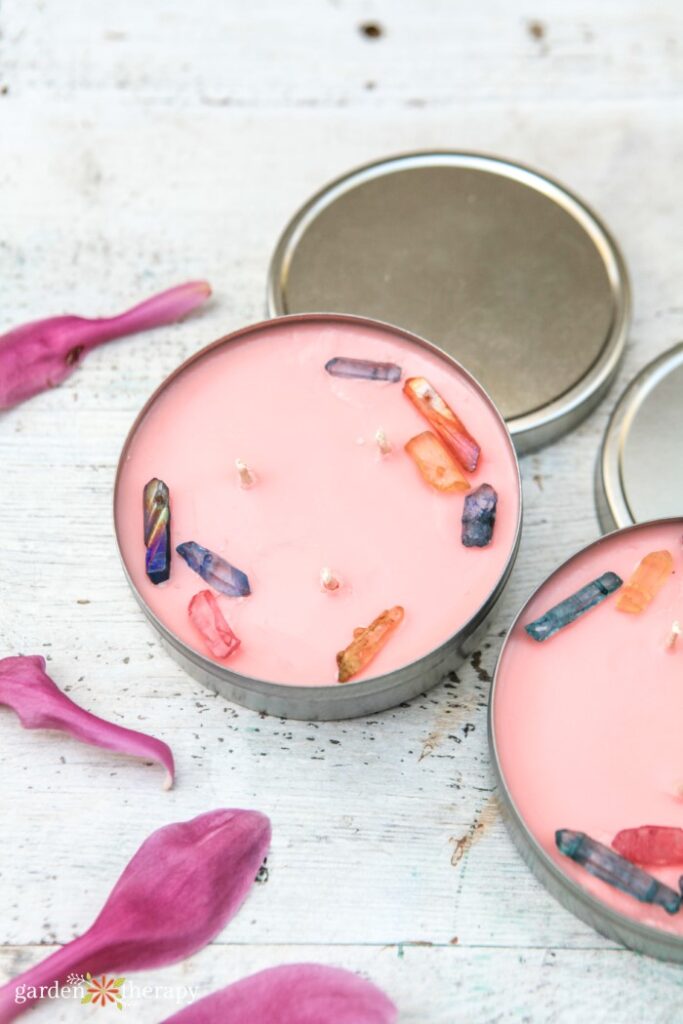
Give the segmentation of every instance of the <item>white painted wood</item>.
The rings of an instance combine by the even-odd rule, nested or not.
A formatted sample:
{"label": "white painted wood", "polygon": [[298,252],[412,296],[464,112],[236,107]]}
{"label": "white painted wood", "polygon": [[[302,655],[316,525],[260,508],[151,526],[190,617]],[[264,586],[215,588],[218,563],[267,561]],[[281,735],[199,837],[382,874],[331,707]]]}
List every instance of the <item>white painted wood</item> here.
{"label": "white painted wood", "polygon": [[[141,980],[194,978],[204,994],[247,971],[292,959],[316,959],[362,970],[386,987],[400,1005],[404,1024],[533,1020],[618,1022],[683,1020],[679,970],[615,949],[562,909],[537,885],[512,847],[492,802],[484,708],[502,630],[524,597],[560,559],[598,535],[591,480],[599,439],[618,392],[634,371],[683,335],[680,168],[683,164],[681,8],[674,0],[653,4],[624,0],[469,5],[441,0],[290,0],[289,4],[120,0],[116,5],[8,0],[0,6],[0,328],[58,312],[107,314],[174,282],[206,275],[217,291],[210,308],[185,324],[98,350],[66,385],[0,417],[0,650],[47,655],[53,676],[85,707],[167,738],[178,756],[178,786],[165,795],[158,770],[51,736],[21,731],[10,712],[0,710],[0,977],[4,978],[86,928],[126,861],[151,829],[220,804],[256,806],[271,814],[275,830],[269,877],[215,945],[188,963]],[[260,718],[215,698],[182,674],[160,648],[132,599],[118,566],[111,526],[111,490],[119,448],[143,399],[182,358],[220,334],[263,315],[266,265],[280,227],[314,188],[359,162],[397,151],[430,146],[479,149],[523,160],[564,180],[599,210],[623,245],[633,276],[636,311],[630,346],[616,389],[584,425],[558,444],[523,461],[527,523],[518,567],[481,652],[481,664],[407,707],[362,721],[313,725]],[[35,1020],[82,1020],[83,1009],[48,1007],[36,1012]],[[173,1011],[162,1002],[135,1007],[135,1020],[155,1022]],[[371,41],[357,30],[364,20],[380,23],[384,35]]]}

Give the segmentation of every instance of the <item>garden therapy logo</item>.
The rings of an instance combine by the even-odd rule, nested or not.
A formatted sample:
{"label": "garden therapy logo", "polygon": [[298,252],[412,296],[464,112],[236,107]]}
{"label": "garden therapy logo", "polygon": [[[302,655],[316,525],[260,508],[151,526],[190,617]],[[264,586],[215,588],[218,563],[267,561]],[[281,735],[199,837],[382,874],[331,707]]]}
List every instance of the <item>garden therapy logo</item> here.
{"label": "garden therapy logo", "polygon": [[114,979],[103,975],[99,978],[94,978],[88,972],[82,981],[83,985],[87,986],[85,993],[81,1000],[81,1004],[91,1004],[103,1007],[114,1004],[118,1010],[123,1010],[123,1000],[122,987],[125,983],[125,978],[121,977]]}

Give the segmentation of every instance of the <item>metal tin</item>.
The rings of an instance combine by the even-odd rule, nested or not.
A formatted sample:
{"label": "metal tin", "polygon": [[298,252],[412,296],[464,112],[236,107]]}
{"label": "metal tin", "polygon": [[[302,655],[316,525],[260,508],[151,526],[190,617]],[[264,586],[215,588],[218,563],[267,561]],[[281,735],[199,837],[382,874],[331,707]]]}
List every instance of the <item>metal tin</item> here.
{"label": "metal tin", "polygon": [[621,253],[606,227],[583,202],[555,181],[522,165],[485,155],[444,151],[399,155],[356,169],[320,190],[294,215],[278,242],[269,270],[268,305],[271,315],[319,310],[360,314],[398,325],[430,340],[467,367],[489,392],[504,416],[520,454],[546,444],[576,426],[601,400],[613,379],[624,348],[631,308],[628,274]]}
{"label": "metal tin", "polygon": [[651,519],[676,515],[683,507],[683,480],[681,450],[683,431],[683,342],[664,353],[644,368],[630,384],[618,402],[608,423],[596,470],[596,502],[600,524],[605,532]]}
{"label": "metal tin", "polygon": [[[504,819],[510,835],[521,856],[533,873],[555,898],[574,914],[604,936],[634,950],[660,959],[683,963],[683,938],[634,920],[607,906],[563,872],[529,830],[514,800],[505,780],[500,761],[494,723],[494,708],[503,653],[514,629],[527,613],[528,606],[545,584],[577,556],[601,543],[604,537],[581,549],[560,565],[529,597],[511,624],[500,651],[491,689],[488,710],[488,734],[492,768]],[[683,528],[683,517],[672,517],[649,522],[678,523]],[[613,533],[628,532],[649,523],[642,523]]]}
{"label": "metal tin", "polygon": [[[522,489],[514,447],[508,434],[510,453],[515,463],[519,498],[519,509],[513,547],[497,585],[467,623],[445,643],[411,664],[381,676],[340,685],[298,686],[274,683],[239,674],[204,657],[169,631],[148,606],[131,579],[124,562],[115,513],[114,528],[124,573],[138,602],[170,654],[191,676],[229,700],[255,711],[286,718],[309,720],[335,720],[363,716],[385,710],[423,693],[443,680],[447,673],[455,669],[476,649],[488,619],[504,589],[515,562],[520,540],[522,516]],[[462,366],[431,343],[405,330],[364,317],[316,313],[279,318],[281,322],[334,321],[380,327],[437,354],[451,364],[477,391],[504,427],[504,422],[487,393]],[[138,415],[126,439],[119,460],[114,491],[114,512],[121,473],[129,447],[140,424],[160,394],[190,366],[218,347],[273,325],[273,319],[244,327],[223,337],[191,356],[160,385]]]}

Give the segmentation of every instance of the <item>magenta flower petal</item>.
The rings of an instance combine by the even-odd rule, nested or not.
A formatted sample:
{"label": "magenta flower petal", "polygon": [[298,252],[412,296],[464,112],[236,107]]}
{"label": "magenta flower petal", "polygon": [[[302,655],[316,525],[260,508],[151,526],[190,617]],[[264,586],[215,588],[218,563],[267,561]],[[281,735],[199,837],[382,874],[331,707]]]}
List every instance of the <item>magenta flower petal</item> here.
{"label": "magenta flower petal", "polygon": [[174,778],[174,762],[172,753],[167,744],[149,735],[125,728],[100,718],[86,711],[65,695],[45,672],[45,660],[40,656],[21,656],[0,659],[0,703],[11,707],[17,714],[24,728],[31,729],[41,728],[59,730],[92,745],[158,762],[168,770],[164,788],[171,789]]}
{"label": "magenta flower petal", "polygon": [[26,986],[22,991],[29,995],[30,989],[64,982],[70,973],[98,975],[104,973],[120,975],[170,964],[190,956],[211,941],[238,910],[253,883],[270,844],[270,823],[266,817],[256,811],[219,809],[182,823],[173,824],[157,830],[146,840],[125,869],[94,924],[84,934],[0,988],[0,1024],[11,1024],[32,1002],[16,1004],[17,986]]}
{"label": "magenta flower petal", "polygon": [[315,964],[296,964],[267,969],[233,984],[189,1006],[166,1020],[164,1024],[271,1024],[377,1024],[393,1024],[397,1016],[396,1006],[377,987],[346,970]]}
{"label": "magenta flower petal", "polygon": [[0,337],[0,410],[9,408],[48,388],[57,386],[71,374],[86,352],[104,342],[151,328],[175,322],[205,301],[211,293],[210,285],[203,281],[185,283],[166,291],[117,316],[109,318],[90,319],[73,316],[61,316],[33,322],[14,329]]}

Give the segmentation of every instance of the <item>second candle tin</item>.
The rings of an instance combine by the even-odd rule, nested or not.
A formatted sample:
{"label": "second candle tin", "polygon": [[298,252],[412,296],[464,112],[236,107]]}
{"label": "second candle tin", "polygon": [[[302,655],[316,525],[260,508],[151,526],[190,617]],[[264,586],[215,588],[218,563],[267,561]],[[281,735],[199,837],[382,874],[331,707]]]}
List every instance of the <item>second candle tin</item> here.
{"label": "second candle tin", "polygon": [[[172,655],[191,674],[227,698],[260,712],[301,719],[338,719],[370,714],[399,704],[438,683],[472,651],[505,586],[516,557],[521,525],[521,489],[515,453],[507,428],[487,394],[457,362],[426,341],[406,331],[362,317],[312,314],[274,319],[239,330],[192,356],[161,385],[138,416],[121,453],[114,496],[116,535],[125,570],[135,596]],[[493,540],[488,548],[463,548],[459,533],[464,494],[442,494],[427,487],[402,445],[427,426],[401,391],[404,384],[373,380],[345,380],[326,372],[328,362],[342,355],[403,363],[404,378],[423,373],[456,409],[481,444],[481,463],[471,477],[472,491],[485,481],[499,488],[499,505]],[[207,654],[187,622],[188,597],[207,586],[175,552],[176,544],[195,541],[227,557],[250,576],[252,595],[234,600],[219,594],[222,610],[244,646],[224,663]],[[141,493],[149,478],[162,478],[171,488],[171,579],[156,587],[145,577]],[[405,606],[405,622],[356,681],[336,683],[335,652],[350,642],[355,630],[395,603]],[[256,486],[241,493],[235,477],[235,456],[245,457],[255,472]],[[327,563],[343,578],[339,593],[321,595],[318,574]],[[373,431],[382,425],[395,449],[385,458],[374,444]]]}

